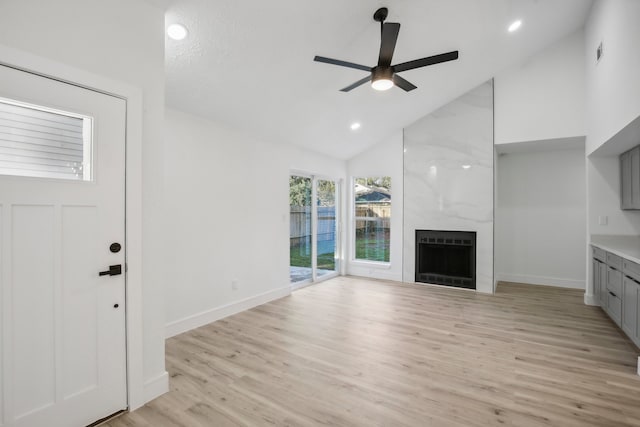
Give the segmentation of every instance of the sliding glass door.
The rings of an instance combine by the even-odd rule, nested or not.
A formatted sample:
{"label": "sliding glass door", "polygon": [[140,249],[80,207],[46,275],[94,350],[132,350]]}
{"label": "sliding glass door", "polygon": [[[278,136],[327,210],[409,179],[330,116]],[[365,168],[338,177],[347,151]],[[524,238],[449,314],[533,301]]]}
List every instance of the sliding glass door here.
{"label": "sliding glass door", "polygon": [[336,199],[336,188],[335,181],[318,179],[316,181],[317,213],[316,232],[317,236],[316,277],[320,277],[332,274],[337,272],[336,265],[337,254]]}
{"label": "sliding glass door", "polygon": [[337,205],[337,188],[336,181],[303,174],[292,174],[289,181],[290,221],[290,278],[292,285],[298,287],[322,279],[337,275],[339,268]]}
{"label": "sliding glass door", "polygon": [[292,283],[304,282],[312,279],[312,211],[312,178],[303,176],[291,175],[289,183],[290,217],[290,279]]}

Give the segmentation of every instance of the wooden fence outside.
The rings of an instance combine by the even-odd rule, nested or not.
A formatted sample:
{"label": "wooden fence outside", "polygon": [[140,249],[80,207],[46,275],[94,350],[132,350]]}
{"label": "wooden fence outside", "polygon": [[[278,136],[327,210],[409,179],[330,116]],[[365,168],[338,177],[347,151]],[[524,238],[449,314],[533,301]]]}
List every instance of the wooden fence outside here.
{"label": "wooden fence outside", "polygon": [[[312,227],[311,220],[311,206],[290,206],[290,247],[303,247],[310,252]],[[335,207],[327,206],[318,206],[318,225],[317,229],[318,249],[318,254],[329,253],[335,245],[335,232],[336,228]]]}

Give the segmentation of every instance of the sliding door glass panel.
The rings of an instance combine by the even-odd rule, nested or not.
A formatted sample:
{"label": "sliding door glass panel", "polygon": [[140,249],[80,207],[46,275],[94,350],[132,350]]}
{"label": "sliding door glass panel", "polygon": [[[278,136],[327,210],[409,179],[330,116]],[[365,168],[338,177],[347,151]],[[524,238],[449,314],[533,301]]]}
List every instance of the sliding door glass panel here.
{"label": "sliding door glass panel", "polygon": [[316,189],[317,197],[317,257],[316,259],[317,263],[316,277],[321,277],[333,273],[337,271],[336,252],[337,247],[336,236],[336,186],[334,181],[318,179]]}
{"label": "sliding door glass panel", "polygon": [[292,283],[306,281],[312,279],[312,178],[307,177],[291,175],[290,178],[290,187],[289,191],[290,205],[290,279]]}

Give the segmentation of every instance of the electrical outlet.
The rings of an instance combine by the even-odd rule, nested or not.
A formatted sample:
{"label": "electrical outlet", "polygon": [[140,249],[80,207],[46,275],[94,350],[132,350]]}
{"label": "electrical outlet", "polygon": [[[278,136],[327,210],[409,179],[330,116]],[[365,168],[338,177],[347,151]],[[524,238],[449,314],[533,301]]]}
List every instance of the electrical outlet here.
{"label": "electrical outlet", "polygon": [[608,225],[608,216],[600,216],[599,215],[598,220],[599,225],[604,226]]}
{"label": "electrical outlet", "polygon": [[233,290],[237,290],[238,288],[238,279],[233,279],[231,282],[231,289]]}

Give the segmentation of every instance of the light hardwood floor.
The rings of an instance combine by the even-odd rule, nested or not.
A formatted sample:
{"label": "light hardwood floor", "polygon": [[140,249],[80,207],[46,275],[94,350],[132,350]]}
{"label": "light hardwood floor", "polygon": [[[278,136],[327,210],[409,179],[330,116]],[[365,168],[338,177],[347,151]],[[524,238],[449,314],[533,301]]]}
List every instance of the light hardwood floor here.
{"label": "light hardwood floor", "polygon": [[494,297],[455,289],[341,277],[296,291],[292,296],[249,310],[168,340],[166,351],[172,391],[143,407],[109,422],[108,427],[223,426],[480,426],[501,425],[524,426],[640,426],[640,377],[635,374],[639,351],[598,308],[583,305],[583,291],[503,283]]}

